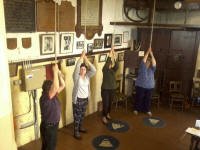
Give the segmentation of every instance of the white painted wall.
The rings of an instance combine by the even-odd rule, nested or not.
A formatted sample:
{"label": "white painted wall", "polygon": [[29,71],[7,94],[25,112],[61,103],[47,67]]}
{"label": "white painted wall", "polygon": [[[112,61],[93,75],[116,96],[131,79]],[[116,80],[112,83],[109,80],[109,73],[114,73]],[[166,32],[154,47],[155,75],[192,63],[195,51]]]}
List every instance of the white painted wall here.
{"label": "white painted wall", "polygon": [[4,13],[3,0],[0,0],[0,21],[1,19],[0,28],[0,73],[1,71],[0,78],[0,84],[1,82],[0,91],[0,98],[1,96],[0,103],[0,149],[3,150],[16,150],[17,148],[15,140],[14,130],[13,121],[11,97],[10,88],[10,83],[8,65],[8,61],[5,52],[6,41],[5,38],[6,34],[5,27],[5,22]]}
{"label": "white painted wall", "polygon": [[[22,60],[31,60],[47,58],[51,57],[55,57],[55,55],[54,54],[41,56],[40,53],[40,49],[39,36],[40,34],[55,33],[53,32],[35,32],[33,33],[7,33],[7,38],[17,38],[17,48],[13,50],[9,50],[9,49],[6,50],[9,62],[18,62]],[[103,12],[102,17],[103,31],[101,36],[100,37],[96,34],[92,40],[86,40],[85,46],[87,46],[87,43],[93,43],[94,39],[97,38],[104,38],[104,34],[108,33],[115,34],[123,34],[124,31],[128,31],[130,32],[131,27],[125,27],[109,25],[111,21],[123,21],[122,10],[122,6],[123,0],[103,0]],[[79,54],[83,51],[76,49],[76,41],[84,41],[84,38],[85,39],[83,34],[78,38],[76,37],[76,33],[74,32],[67,32],[69,33],[74,33],[74,36],[73,53],[69,54],[59,54],[59,42],[60,44],[59,38],[59,34],[66,33],[66,32],[59,32],[61,33],[56,32],[56,55],[58,56],[62,56],[75,54]],[[28,49],[23,49],[21,39],[25,37],[30,37],[32,40],[32,47]],[[120,45],[115,48],[124,48],[128,47],[128,43],[122,43],[121,47]],[[73,6],[76,6],[76,0],[69,0],[71,1]],[[109,50],[107,49],[98,49],[94,51],[100,51]]]}

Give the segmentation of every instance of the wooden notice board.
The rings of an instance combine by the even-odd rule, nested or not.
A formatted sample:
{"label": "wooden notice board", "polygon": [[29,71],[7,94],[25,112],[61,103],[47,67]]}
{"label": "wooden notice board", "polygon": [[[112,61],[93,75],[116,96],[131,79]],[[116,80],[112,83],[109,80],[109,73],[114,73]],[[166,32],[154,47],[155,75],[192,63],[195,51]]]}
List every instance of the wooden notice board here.
{"label": "wooden notice board", "polygon": [[4,0],[5,21],[6,25],[6,32],[9,33],[26,32],[31,32],[35,31],[35,0]]}

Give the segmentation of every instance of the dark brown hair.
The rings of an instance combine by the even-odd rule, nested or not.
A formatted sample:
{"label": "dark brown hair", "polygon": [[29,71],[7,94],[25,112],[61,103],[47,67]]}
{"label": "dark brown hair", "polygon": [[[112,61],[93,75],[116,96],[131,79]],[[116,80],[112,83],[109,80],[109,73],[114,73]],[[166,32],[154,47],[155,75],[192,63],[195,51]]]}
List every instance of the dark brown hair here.
{"label": "dark brown hair", "polygon": [[44,93],[45,92],[49,92],[51,88],[53,82],[51,81],[53,80],[45,80],[43,83],[42,88]]}
{"label": "dark brown hair", "polygon": [[83,67],[87,68],[86,69],[86,71],[88,67],[87,66],[85,63],[82,63],[80,66],[80,68]]}

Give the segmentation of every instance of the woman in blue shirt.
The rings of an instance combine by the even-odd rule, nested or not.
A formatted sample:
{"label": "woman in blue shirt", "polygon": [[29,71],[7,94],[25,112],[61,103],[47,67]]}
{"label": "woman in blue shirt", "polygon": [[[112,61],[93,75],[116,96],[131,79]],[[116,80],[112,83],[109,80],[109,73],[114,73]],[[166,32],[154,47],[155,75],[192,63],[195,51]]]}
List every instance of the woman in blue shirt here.
{"label": "woman in blue shirt", "polygon": [[[152,114],[150,111],[150,105],[152,93],[155,86],[154,73],[156,69],[156,61],[151,48],[149,48],[145,54],[139,68],[139,73],[137,79],[135,83],[136,89],[136,97],[134,107],[134,114],[137,115],[139,111],[140,112],[144,112],[148,114],[150,116],[152,116]],[[149,56],[150,54],[150,58]]]}

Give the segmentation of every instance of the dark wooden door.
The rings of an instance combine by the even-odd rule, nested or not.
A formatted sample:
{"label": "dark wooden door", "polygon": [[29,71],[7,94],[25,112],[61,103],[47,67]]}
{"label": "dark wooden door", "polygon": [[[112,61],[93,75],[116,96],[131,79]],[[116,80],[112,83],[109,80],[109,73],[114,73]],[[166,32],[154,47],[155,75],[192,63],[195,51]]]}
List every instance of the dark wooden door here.
{"label": "dark wooden door", "polygon": [[190,96],[192,85],[192,81],[194,74],[195,65],[196,61],[197,49],[195,49],[195,45],[197,34],[197,32],[193,31],[172,31],[171,33],[170,46],[168,50],[167,61],[165,72],[164,83],[165,85],[169,85],[169,81],[175,80],[176,81],[182,81],[183,85],[183,92],[186,96]]}
{"label": "dark wooden door", "polygon": [[[183,93],[188,96],[190,96],[193,76],[194,76],[195,67],[197,54],[199,39],[199,32],[195,31],[180,31],[160,29],[155,29],[153,33],[152,48],[153,51],[157,62],[157,69],[155,75],[156,79],[157,79],[159,84],[158,86],[161,90],[164,95],[168,94],[169,81],[172,80],[179,80],[183,82]],[[139,38],[142,43],[141,50],[147,50],[149,46],[150,36],[150,30],[148,29],[139,29],[139,34],[138,32]]]}

